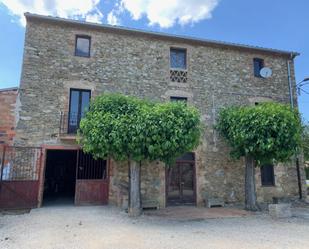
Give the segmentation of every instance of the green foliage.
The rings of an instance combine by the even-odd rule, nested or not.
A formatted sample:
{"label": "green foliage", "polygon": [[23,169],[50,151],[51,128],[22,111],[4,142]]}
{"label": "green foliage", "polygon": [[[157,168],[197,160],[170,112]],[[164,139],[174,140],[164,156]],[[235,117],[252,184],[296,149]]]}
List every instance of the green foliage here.
{"label": "green foliage", "polygon": [[90,153],[99,158],[105,158],[109,156],[117,160],[124,160],[131,159],[136,161],[147,160],[151,161],[157,159],[169,164],[177,157],[186,152],[196,147],[199,141],[200,133],[200,116],[197,110],[182,103],[169,102],[167,103],[157,103],[117,94],[104,94],[94,99],[85,118],[81,120],[79,134],[79,142],[82,146],[84,151]]}
{"label": "green foliage", "polygon": [[301,143],[301,139],[302,129],[300,123],[298,112],[291,110],[290,106],[277,103],[265,103],[257,106],[252,106],[230,107],[221,110],[218,118],[218,122],[216,127],[219,132],[228,142],[232,148],[231,155],[236,158],[243,156],[251,156],[259,163],[275,161],[286,162],[295,153],[297,153]]}
{"label": "green foliage", "polygon": [[193,150],[198,144],[201,130],[200,127],[200,117],[199,113],[195,108],[187,106],[183,103],[179,102],[170,102],[166,103],[159,103],[154,105],[147,112],[143,114],[143,121],[146,125],[146,129],[144,131],[146,153],[148,160],[160,160],[168,164],[172,164],[175,159],[186,152]]}
{"label": "green foliage", "polygon": [[305,168],[306,179],[309,180],[309,168]]}
{"label": "green foliage", "polygon": [[309,127],[307,124],[304,128],[303,141],[303,147],[304,157],[305,161],[309,161]]}

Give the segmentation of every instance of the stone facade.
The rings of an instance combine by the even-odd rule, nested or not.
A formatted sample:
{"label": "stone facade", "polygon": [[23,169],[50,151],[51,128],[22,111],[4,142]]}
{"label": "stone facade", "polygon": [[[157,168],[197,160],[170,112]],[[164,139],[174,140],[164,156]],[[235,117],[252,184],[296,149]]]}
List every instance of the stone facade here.
{"label": "stone facade", "polygon": [[18,91],[17,88],[11,88],[9,89],[0,89],[0,145],[2,144],[6,144],[10,145],[13,143],[13,139],[15,135],[15,114],[16,100]]}
{"label": "stone facade", "polygon": [[[238,203],[244,200],[244,160],[234,161],[229,157],[229,150],[213,128],[218,111],[221,107],[237,104],[244,104],[248,105],[263,101],[277,101],[289,104],[289,95],[287,61],[290,60],[293,85],[295,84],[293,60],[288,53],[259,49],[170,37],[95,25],[88,25],[29,15],[27,19],[27,23],[22,74],[19,94],[18,119],[16,130],[15,145],[58,145],[65,146],[75,144],[74,140],[66,139],[59,134],[60,112],[68,112],[70,88],[89,89],[92,93],[92,98],[103,92],[116,92],[159,101],[169,101],[171,96],[188,97],[188,103],[197,107],[201,112],[204,125],[203,136],[195,153],[196,183],[196,197],[197,205],[203,205],[205,195],[222,198],[229,203]],[[271,196],[280,196],[297,197],[298,191],[295,164],[285,166],[279,165],[275,167],[276,186],[271,188],[261,187],[259,173],[257,171],[257,187],[259,202],[269,201]],[[160,163],[142,164],[142,194],[144,199],[150,198],[158,201],[161,207],[165,207],[165,167]],[[127,198],[128,174],[127,164],[113,162],[110,167],[110,203],[125,207]],[[187,83],[170,82],[170,68],[169,53],[171,47],[184,48],[187,52]],[[91,45],[90,58],[86,58],[74,56],[75,38],[79,34],[91,36]],[[253,61],[255,57],[264,59],[265,65],[273,70],[273,75],[268,79],[253,77]]]}

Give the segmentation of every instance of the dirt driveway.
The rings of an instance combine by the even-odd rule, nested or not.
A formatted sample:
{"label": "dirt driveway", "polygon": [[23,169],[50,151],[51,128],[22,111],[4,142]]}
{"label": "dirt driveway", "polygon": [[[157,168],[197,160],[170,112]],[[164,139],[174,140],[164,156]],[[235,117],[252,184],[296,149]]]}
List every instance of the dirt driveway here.
{"label": "dirt driveway", "polygon": [[64,206],[62,207],[49,207],[33,210],[29,213],[18,215],[8,215],[0,216],[0,249],[10,248],[23,249],[31,248],[56,249],[84,248],[117,249],[138,249],[142,248],[149,249],[209,249],[274,248],[309,249],[309,218],[295,218],[280,220],[272,220],[266,215],[240,217],[236,218],[181,220],[155,216],[143,216],[137,219],[131,219],[123,212],[111,207],[76,207]]}

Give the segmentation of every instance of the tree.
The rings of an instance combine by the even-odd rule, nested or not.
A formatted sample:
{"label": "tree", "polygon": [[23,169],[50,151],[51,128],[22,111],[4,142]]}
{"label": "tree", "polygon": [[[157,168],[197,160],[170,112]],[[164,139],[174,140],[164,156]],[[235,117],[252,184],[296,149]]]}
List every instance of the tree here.
{"label": "tree", "polygon": [[132,97],[116,94],[103,94],[95,99],[91,104],[85,118],[81,120],[79,134],[79,141],[84,151],[90,153],[97,158],[105,158],[110,157],[117,161],[127,161],[129,166],[129,207],[128,211],[130,216],[138,216],[141,211],[140,184],[140,167],[142,161],[147,161],[160,160],[169,165],[180,155],[196,147],[199,141],[200,133],[200,117],[198,111],[194,108],[181,103],[156,103]]}
{"label": "tree", "polygon": [[309,126],[307,125],[304,126],[303,142],[303,147],[304,157],[305,161],[309,161]]}
{"label": "tree", "polygon": [[303,143],[302,147],[303,149],[305,163],[305,167],[306,179],[309,179],[309,169],[308,165],[309,157],[309,128],[308,124],[304,126]]}
{"label": "tree", "polygon": [[268,162],[274,163],[279,162],[285,162],[291,159],[294,154],[297,153],[300,146],[302,130],[300,123],[298,112],[292,110],[289,106],[277,103],[265,103],[257,106],[249,106],[231,107],[225,108],[220,111],[216,128],[219,132],[227,141],[231,148],[231,156],[235,158],[245,157],[245,209],[255,211],[258,209],[256,200],[255,177],[255,166],[259,166]]}

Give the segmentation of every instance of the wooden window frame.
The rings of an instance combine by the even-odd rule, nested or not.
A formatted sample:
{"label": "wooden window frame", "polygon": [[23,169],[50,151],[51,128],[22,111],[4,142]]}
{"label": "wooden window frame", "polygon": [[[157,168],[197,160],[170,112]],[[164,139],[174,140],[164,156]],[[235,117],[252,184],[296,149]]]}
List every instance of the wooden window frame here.
{"label": "wooden window frame", "polygon": [[[264,187],[274,187],[275,185],[275,178],[274,169],[274,165],[264,165],[260,167],[261,179],[261,186]],[[267,182],[263,181],[263,167],[272,167],[272,180],[271,182]]]}
{"label": "wooden window frame", "polygon": [[[74,55],[79,57],[90,58],[91,50],[91,36],[87,35],[76,35],[75,38],[75,50]],[[88,55],[81,55],[77,54],[77,44],[78,38],[88,39],[89,40],[89,44]]]}
{"label": "wooden window frame", "polygon": [[[171,70],[187,71],[188,67],[188,59],[187,48],[175,47],[170,47],[169,52],[169,66]],[[172,50],[184,51],[185,55],[185,68],[179,68],[171,67],[171,54]]]}
{"label": "wooden window frame", "polygon": [[[265,63],[264,65],[264,59],[260,58],[256,58],[258,57],[254,58],[253,59],[253,73],[255,77],[260,78],[264,78],[260,75],[260,70],[264,67]],[[257,75],[256,72],[255,63],[256,61],[260,61],[258,62],[262,64],[259,65],[261,65],[261,69],[260,67],[259,72]]]}
{"label": "wooden window frame", "polygon": [[[77,116],[77,122],[80,121],[81,118],[79,116],[82,110],[81,109],[82,92],[89,92],[89,104],[90,104],[92,92],[91,90],[87,89],[70,88],[69,91],[69,104],[68,121],[68,126],[67,128],[69,133],[70,128],[70,124],[71,110],[71,104],[72,92],[74,91],[78,91],[79,93],[78,111]],[[76,125],[79,126],[79,125],[80,124]]]}
{"label": "wooden window frame", "polygon": [[182,101],[186,103],[188,102],[188,98],[187,97],[177,96],[170,96],[170,101]]}

